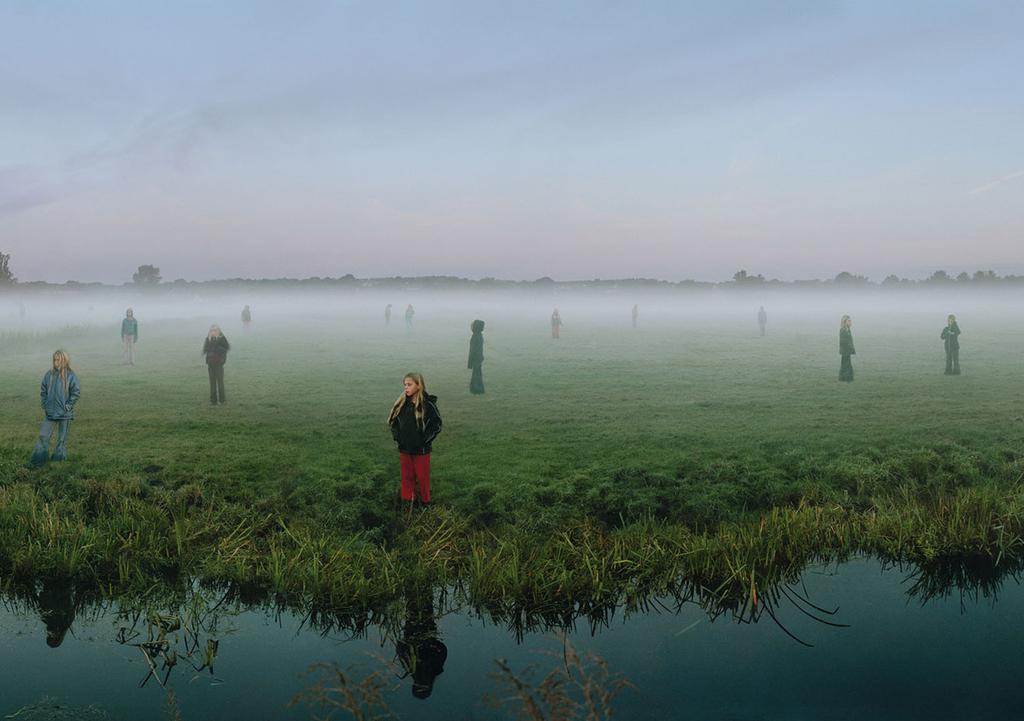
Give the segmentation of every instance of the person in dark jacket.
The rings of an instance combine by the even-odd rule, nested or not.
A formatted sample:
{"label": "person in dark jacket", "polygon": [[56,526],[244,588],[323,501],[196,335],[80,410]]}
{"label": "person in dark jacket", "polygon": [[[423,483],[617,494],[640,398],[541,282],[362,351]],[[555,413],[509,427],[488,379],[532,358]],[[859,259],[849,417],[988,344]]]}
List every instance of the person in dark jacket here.
{"label": "person in dark jacket", "polygon": [[41,384],[41,404],[44,415],[39,437],[33,451],[30,462],[34,466],[46,465],[50,440],[55,429],[57,432],[57,444],[50,460],[61,461],[66,460],[66,446],[70,423],[74,416],[74,408],[80,397],[80,386],[76,375],[71,368],[69,355],[64,350],[56,350],[52,357],[53,367],[44,374]]}
{"label": "person in dark jacket", "polygon": [[839,381],[849,382],[853,382],[853,369],[851,360],[851,356],[856,354],[851,329],[852,322],[850,316],[844,315],[841,320],[840,333],[839,332],[841,363],[839,377]]}
{"label": "person in dark jacket", "polygon": [[478,319],[473,321],[471,325],[471,336],[468,363],[468,368],[472,370],[472,374],[470,384],[470,392],[473,394],[482,394],[485,392],[482,377],[482,363],[484,359],[483,350],[483,339],[482,332],[485,325],[484,321]]}
{"label": "person in dark jacket", "polygon": [[401,482],[401,499],[419,507],[427,507],[431,501],[430,480],[430,456],[433,441],[441,431],[442,421],[436,403],[436,397],[427,393],[424,377],[418,373],[407,373],[403,380],[403,392],[392,407],[388,420],[393,438],[397,444],[400,456]]}
{"label": "person in dark jacket", "polygon": [[205,357],[207,366],[210,386],[210,404],[226,403],[226,396],[224,382],[224,367],[230,345],[218,325],[212,325],[204,342],[202,353]]}
{"label": "person in dark jacket", "polygon": [[134,316],[132,308],[127,308],[125,317],[122,321],[121,332],[121,336],[123,347],[123,355],[124,363],[134,366],[135,346],[138,340],[138,323]]}
{"label": "person in dark jacket", "polygon": [[405,312],[405,316],[406,330],[410,333],[413,329],[413,320],[415,315],[415,311],[412,304],[408,304]]}
{"label": "person in dark jacket", "polygon": [[943,328],[940,337],[944,341],[944,345],[946,360],[945,375],[960,375],[959,350],[959,336],[961,332],[954,315],[950,314],[947,319],[947,326]]}

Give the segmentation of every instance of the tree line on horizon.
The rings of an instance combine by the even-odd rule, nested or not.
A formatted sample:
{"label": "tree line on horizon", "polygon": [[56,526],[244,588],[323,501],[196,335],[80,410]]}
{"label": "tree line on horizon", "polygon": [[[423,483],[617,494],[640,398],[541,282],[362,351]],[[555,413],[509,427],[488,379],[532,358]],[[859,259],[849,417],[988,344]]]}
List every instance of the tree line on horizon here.
{"label": "tree line on horizon", "polygon": [[812,279],[788,281],[767,278],[761,274],[750,274],[744,268],[734,273],[731,280],[721,281],[682,280],[677,282],[650,278],[631,278],[558,281],[546,276],[533,280],[508,280],[486,277],[476,280],[456,276],[440,275],[406,277],[400,276],[360,279],[350,273],[339,277],[279,278],[231,278],[201,281],[191,281],[181,278],[164,283],[159,267],[149,264],[140,265],[130,280],[118,286],[97,282],[84,282],[69,280],[62,284],[39,281],[19,282],[10,267],[10,254],[0,252],[0,287],[36,288],[41,287],[130,288],[145,289],[187,287],[278,286],[339,286],[373,288],[413,285],[424,288],[522,288],[588,287],[599,288],[640,287],[739,288],[743,289],[838,287],[846,288],[981,287],[1024,285],[1024,275],[999,275],[992,270],[976,270],[973,274],[963,271],[955,276],[940,268],[924,279],[911,279],[891,274],[878,283],[865,276],[844,271],[829,279]]}

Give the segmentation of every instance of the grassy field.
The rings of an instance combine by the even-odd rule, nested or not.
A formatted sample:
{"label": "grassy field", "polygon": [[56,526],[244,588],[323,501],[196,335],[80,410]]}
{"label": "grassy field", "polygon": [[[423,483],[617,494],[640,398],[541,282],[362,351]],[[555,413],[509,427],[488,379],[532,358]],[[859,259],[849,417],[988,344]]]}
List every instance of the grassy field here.
{"label": "grassy field", "polygon": [[[773,317],[765,339],[745,315],[649,312],[635,333],[623,320],[570,309],[561,340],[551,340],[544,322],[492,311],[485,334],[485,397],[470,397],[465,363],[471,314],[437,313],[421,308],[415,332],[342,313],[259,319],[249,331],[223,324],[233,346],[226,372],[227,406],[208,405],[206,372],[199,351],[209,319],[142,321],[137,366],[121,366],[117,327],[79,326],[41,335],[7,331],[0,347],[0,552],[9,571],[41,569],[111,574],[120,555],[145,546],[151,564],[166,551],[168,565],[193,572],[200,558],[208,570],[283,583],[291,558],[281,545],[278,569],[256,572],[214,547],[237,534],[248,541],[286,533],[296,547],[363,548],[367,569],[380,567],[375,555],[399,549],[412,524],[431,526],[421,541],[436,545],[438,528],[539,547],[568,527],[629,538],[639,527],[712,539],[757,523],[774,511],[843,513],[829,521],[867,528],[849,514],[915,514],[945,503],[947,509],[974,493],[997,515],[1024,507],[1018,486],[1024,471],[1024,339],[1009,314],[994,312],[962,320],[962,377],[945,377],[936,318],[916,313],[860,313],[854,318],[856,382],[838,383],[837,329],[830,313]],[[433,453],[433,521],[409,521],[397,509],[398,458],[384,421],[407,369],[423,371],[445,421]],[[65,463],[34,471],[25,467],[39,424],[38,383],[56,347],[67,349],[84,388]],[[1018,546],[1016,534],[989,544],[988,517],[973,518],[971,548],[993,554]],[[37,546],[18,547],[20,537],[43,534]],[[77,535],[66,549],[48,533]],[[49,532],[40,515],[58,509]],[[268,549],[256,543],[252,557],[266,559]]]}

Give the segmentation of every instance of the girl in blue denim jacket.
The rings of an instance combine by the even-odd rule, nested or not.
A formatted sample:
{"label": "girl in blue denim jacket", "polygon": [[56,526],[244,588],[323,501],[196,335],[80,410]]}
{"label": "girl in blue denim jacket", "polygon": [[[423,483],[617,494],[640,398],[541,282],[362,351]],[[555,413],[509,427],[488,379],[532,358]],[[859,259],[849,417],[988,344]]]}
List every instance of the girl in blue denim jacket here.
{"label": "girl in blue denim jacket", "polygon": [[66,444],[70,423],[74,416],[74,407],[80,397],[80,386],[76,375],[70,367],[70,358],[64,350],[57,350],[52,357],[53,366],[44,376],[41,383],[41,403],[44,415],[39,438],[33,451],[30,463],[35,466],[43,466],[47,461],[49,443],[54,431],[57,430],[57,446],[50,460],[61,461],[66,459]]}

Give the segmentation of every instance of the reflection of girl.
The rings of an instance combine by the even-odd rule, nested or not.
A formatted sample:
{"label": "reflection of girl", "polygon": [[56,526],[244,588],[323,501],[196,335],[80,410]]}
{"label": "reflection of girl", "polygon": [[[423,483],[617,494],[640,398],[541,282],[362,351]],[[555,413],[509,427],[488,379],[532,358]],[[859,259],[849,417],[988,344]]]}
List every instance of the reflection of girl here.
{"label": "reflection of girl", "polygon": [[849,382],[853,382],[853,369],[851,360],[851,356],[856,354],[853,341],[851,329],[852,322],[850,316],[844,315],[841,320],[840,332],[839,333],[841,362],[839,377],[839,381]]}
{"label": "reflection of girl", "polygon": [[560,314],[557,308],[555,308],[551,316],[551,332],[552,338],[560,338],[560,329],[563,324]]}
{"label": "reflection of girl", "polygon": [[436,397],[427,393],[423,376],[418,373],[407,373],[403,379],[404,390],[393,406],[388,419],[392,434],[400,453],[401,499],[425,508],[430,502],[430,457],[432,442],[441,431],[442,423],[436,404]]}
{"label": "reflection of girl", "polygon": [[944,343],[946,359],[945,375],[960,375],[959,352],[959,342],[958,337],[961,332],[954,315],[950,314],[947,320],[947,326],[943,328],[940,336]]}
{"label": "reflection of girl", "polygon": [[53,366],[43,377],[41,384],[41,403],[44,415],[39,437],[32,454],[30,464],[42,467],[47,461],[49,443],[54,431],[58,431],[56,448],[50,460],[61,461],[66,460],[66,444],[70,423],[74,416],[74,407],[80,397],[80,386],[76,375],[70,367],[70,359],[68,354],[62,350],[56,350],[52,357]]}
{"label": "reflection of girl", "polygon": [[224,367],[230,346],[218,325],[212,325],[205,340],[202,352],[206,358],[210,387],[210,404],[226,403],[226,396],[224,384]]}
{"label": "reflection of girl", "polygon": [[473,394],[482,394],[485,392],[482,377],[482,363],[484,359],[483,350],[483,339],[482,334],[485,324],[483,320],[474,320],[471,325],[471,330],[472,334],[470,342],[470,347],[467,367],[472,370],[472,374],[470,384],[470,392]]}

